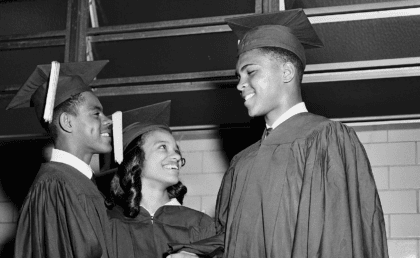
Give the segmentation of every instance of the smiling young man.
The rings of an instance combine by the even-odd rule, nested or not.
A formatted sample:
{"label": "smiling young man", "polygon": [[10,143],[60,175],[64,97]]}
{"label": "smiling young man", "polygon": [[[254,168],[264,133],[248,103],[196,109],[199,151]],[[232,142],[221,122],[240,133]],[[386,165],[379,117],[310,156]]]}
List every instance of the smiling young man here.
{"label": "smiling young man", "polygon": [[92,62],[62,63],[60,67],[51,122],[43,122],[43,114],[48,90],[51,86],[47,83],[50,75],[51,65],[39,65],[18,92],[7,108],[15,108],[28,107],[30,103],[34,106],[36,115],[44,127],[50,134],[54,142],[51,158],[49,162],[42,164],[21,208],[17,228],[15,243],[15,257],[113,257],[110,228],[103,197],[91,179],[94,173],[89,165],[93,154],[111,152],[112,148],[110,133],[111,120],[104,115],[101,104],[88,85],[102,69],[108,61],[96,61]]}
{"label": "smiling young man", "polygon": [[[267,128],[262,139],[239,153],[232,160],[222,182],[217,199],[216,216],[218,235],[208,241],[222,240],[224,244],[224,257],[232,258],[247,257],[276,257],[280,258],[327,257],[353,258],[388,257],[384,219],[380,201],[367,155],[354,130],[342,124],[308,112],[301,96],[301,81],[306,62],[304,47],[320,47],[322,44],[302,9],[241,17],[227,20],[228,24],[240,39],[236,69],[239,80],[237,88],[240,92],[250,117],[264,116]],[[179,250],[195,249],[194,244]]]}

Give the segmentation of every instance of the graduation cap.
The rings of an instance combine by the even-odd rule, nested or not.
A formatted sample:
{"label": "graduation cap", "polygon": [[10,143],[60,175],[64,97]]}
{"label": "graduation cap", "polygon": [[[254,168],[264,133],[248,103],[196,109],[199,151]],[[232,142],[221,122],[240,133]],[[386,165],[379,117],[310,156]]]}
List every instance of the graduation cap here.
{"label": "graduation cap", "polygon": [[65,63],[52,62],[52,64],[38,65],[17,93],[9,104],[6,109],[23,108],[33,106],[38,119],[42,124],[44,111],[51,113],[47,116],[46,120],[51,119],[53,109],[76,94],[87,91],[92,91],[89,85],[97,75],[108,62],[108,60],[79,62]]}
{"label": "graduation cap", "polygon": [[[125,111],[124,112],[118,111],[112,115],[113,123],[114,156],[117,163],[121,164],[123,155],[123,151],[128,152],[131,150],[126,148],[131,147],[130,145],[136,138],[145,133],[156,129],[161,128],[171,131],[169,127],[170,120],[171,100],[166,101]],[[118,167],[111,168],[107,165],[95,178],[99,189],[106,197],[109,193],[110,182],[118,170]],[[111,158],[112,154],[102,154],[107,158],[105,159]],[[185,163],[185,158],[183,162]]]}
{"label": "graduation cap", "polygon": [[113,121],[114,158],[120,164],[123,159],[123,152],[134,139],[147,132],[159,128],[163,128],[170,131],[169,125],[170,119],[170,108],[171,100],[166,101],[138,108],[122,112],[117,112],[112,115]]}
{"label": "graduation cap", "polygon": [[240,41],[238,45],[238,56],[245,52],[255,48],[268,47],[279,47],[290,51],[297,55],[305,67],[306,63],[304,48],[322,47],[324,45],[317,35],[306,15],[302,9],[289,10],[271,13],[250,15],[227,19],[226,21],[230,27],[236,34]]}

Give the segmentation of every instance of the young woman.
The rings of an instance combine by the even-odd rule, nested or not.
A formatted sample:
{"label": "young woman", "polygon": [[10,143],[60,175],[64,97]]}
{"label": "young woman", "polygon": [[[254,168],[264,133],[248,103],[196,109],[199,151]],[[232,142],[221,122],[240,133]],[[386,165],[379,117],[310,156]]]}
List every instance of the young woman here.
{"label": "young woman", "polygon": [[110,209],[108,214],[112,224],[115,249],[115,257],[127,258],[132,257],[146,257],[155,258],[166,257],[169,248],[168,243],[189,243],[203,239],[216,234],[213,219],[209,216],[201,212],[182,206],[182,200],[187,191],[186,187],[179,181],[179,170],[185,163],[185,159],[181,155],[179,148],[169,128],[165,125],[149,123],[146,125],[133,128],[137,136],[124,147],[124,159],[113,178],[111,184],[111,193],[107,204]]}

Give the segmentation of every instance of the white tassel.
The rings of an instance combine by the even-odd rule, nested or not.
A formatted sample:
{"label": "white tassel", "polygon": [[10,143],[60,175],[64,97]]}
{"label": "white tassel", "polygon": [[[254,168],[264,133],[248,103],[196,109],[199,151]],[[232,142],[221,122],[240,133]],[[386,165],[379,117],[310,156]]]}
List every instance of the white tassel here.
{"label": "white tassel", "polygon": [[50,123],[51,123],[53,114],[55,99],[58,80],[59,76],[60,68],[60,63],[56,61],[52,61],[51,69],[48,87],[46,100],[43,118],[44,118],[45,122]]}
{"label": "white tassel", "polygon": [[116,111],[116,112],[112,114],[113,128],[113,135],[114,155],[115,161],[120,165],[123,160],[123,143],[122,136],[123,138],[122,127],[122,112],[120,111]]}

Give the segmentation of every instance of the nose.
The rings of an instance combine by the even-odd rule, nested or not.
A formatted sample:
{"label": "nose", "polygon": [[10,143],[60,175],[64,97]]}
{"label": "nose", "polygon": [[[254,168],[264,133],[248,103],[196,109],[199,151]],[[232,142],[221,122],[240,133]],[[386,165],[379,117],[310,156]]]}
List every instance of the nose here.
{"label": "nose", "polygon": [[181,167],[183,167],[184,166],[186,161],[185,162],[185,158],[183,158],[179,152],[174,152],[174,153],[171,158],[177,162],[180,166]]}
{"label": "nose", "polygon": [[111,119],[106,116],[104,116],[103,123],[104,125],[108,127],[112,125],[113,121],[112,123],[112,119]]}
{"label": "nose", "polygon": [[246,88],[247,84],[247,83],[242,80],[239,80],[237,87],[237,90],[242,91]]}

